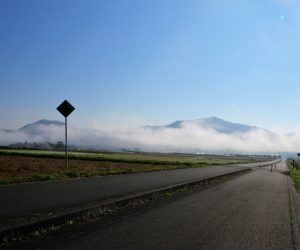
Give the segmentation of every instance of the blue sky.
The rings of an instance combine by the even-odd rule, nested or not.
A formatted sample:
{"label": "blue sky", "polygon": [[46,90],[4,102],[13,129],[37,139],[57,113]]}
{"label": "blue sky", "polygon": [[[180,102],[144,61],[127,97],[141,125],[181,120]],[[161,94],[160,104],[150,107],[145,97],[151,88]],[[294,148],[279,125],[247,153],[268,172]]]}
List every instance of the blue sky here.
{"label": "blue sky", "polygon": [[42,118],[59,120],[63,118],[55,109],[64,99],[68,99],[77,109],[70,117],[70,122],[77,127],[97,127],[115,125],[127,125],[162,124],[172,122],[179,119],[195,119],[204,117],[217,116],[227,120],[255,125],[278,131],[287,131],[300,127],[300,117],[298,113],[300,86],[300,3],[296,0],[115,0],[83,0],[79,1],[47,0],[0,0],[0,109],[1,121],[0,128],[16,128]]}

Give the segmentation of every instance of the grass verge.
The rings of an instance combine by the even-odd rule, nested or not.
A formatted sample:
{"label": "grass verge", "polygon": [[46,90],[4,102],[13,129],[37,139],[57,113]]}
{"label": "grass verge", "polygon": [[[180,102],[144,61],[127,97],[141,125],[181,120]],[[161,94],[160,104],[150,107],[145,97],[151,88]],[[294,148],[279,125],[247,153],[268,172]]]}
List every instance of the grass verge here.
{"label": "grass verge", "polygon": [[300,191],[300,162],[298,161],[296,161],[295,168],[292,167],[292,163],[289,161],[287,162],[288,166],[289,170],[290,170],[290,174],[294,182],[294,184],[297,190]]}

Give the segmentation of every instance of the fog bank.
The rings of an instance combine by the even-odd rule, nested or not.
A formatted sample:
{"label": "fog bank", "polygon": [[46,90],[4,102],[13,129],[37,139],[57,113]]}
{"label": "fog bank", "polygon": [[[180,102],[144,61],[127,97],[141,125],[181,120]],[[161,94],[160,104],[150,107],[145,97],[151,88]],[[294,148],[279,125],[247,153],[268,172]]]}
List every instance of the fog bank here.
{"label": "fog bank", "polygon": [[[112,130],[102,131],[94,129],[81,129],[70,127],[68,131],[69,143],[75,145],[82,147],[92,147],[102,149],[110,148],[149,151],[172,152],[241,152],[248,153],[271,152],[292,152],[299,151],[300,145],[300,130],[287,135],[282,135],[274,134],[259,128],[243,133],[233,133],[229,134],[217,132],[216,130],[201,127],[191,123],[183,123],[182,127],[178,128],[170,128],[162,127],[157,129],[153,129],[145,127],[133,128],[117,128]],[[58,141],[64,141],[64,127],[52,125],[48,126],[38,125],[35,130],[30,133],[19,131],[0,131],[0,144],[4,146],[15,143],[32,142],[40,142],[38,143],[49,142],[55,143]]]}

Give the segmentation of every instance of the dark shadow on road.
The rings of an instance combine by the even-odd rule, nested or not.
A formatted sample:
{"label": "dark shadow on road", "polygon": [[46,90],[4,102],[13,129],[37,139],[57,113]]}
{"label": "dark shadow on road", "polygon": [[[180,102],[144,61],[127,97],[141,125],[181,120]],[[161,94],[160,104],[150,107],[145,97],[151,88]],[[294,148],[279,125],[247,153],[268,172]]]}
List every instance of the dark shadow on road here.
{"label": "dark shadow on road", "polygon": [[288,171],[280,170],[278,171],[277,172],[287,176],[290,176],[290,172],[287,170]]}

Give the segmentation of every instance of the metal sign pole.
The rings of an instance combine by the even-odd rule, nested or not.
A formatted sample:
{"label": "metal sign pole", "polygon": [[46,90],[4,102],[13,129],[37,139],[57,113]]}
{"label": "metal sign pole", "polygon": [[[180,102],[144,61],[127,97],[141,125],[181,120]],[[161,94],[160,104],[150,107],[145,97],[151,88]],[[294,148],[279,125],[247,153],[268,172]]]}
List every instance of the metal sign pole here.
{"label": "metal sign pole", "polygon": [[68,169],[68,149],[67,132],[67,117],[76,109],[66,100],[65,99],[57,108],[57,109],[65,118],[65,155],[66,159],[65,166],[67,171]]}
{"label": "metal sign pole", "polygon": [[68,149],[67,134],[67,117],[65,117],[65,149],[66,163],[66,168],[68,171]]}

